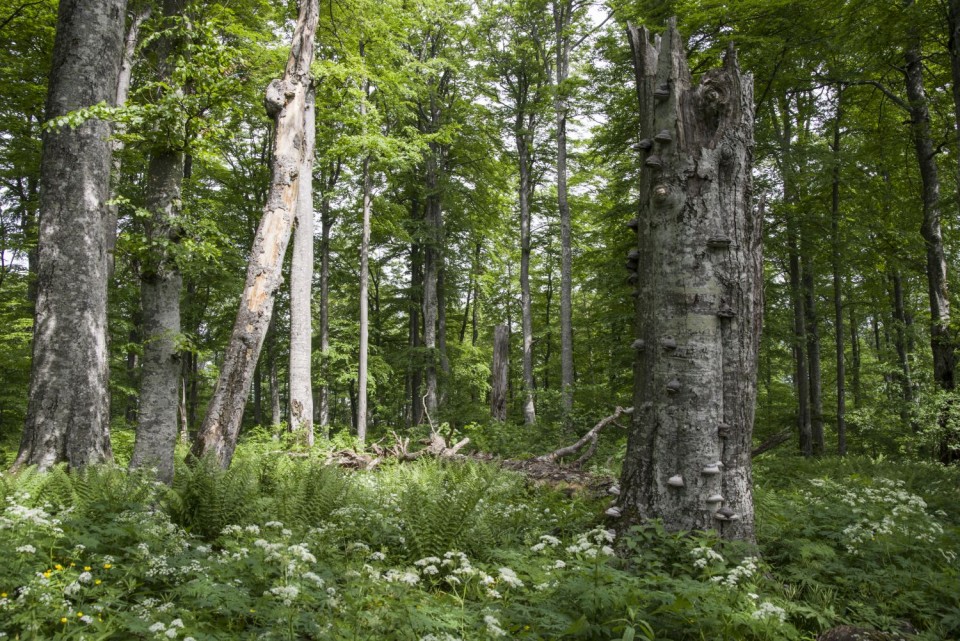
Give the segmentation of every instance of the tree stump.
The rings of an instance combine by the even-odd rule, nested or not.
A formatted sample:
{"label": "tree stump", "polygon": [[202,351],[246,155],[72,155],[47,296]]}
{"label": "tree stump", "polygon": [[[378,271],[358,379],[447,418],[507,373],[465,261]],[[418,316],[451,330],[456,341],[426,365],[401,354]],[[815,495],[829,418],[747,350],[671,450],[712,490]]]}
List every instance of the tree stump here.
{"label": "tree stump", "polygon": [[635,287],[636,336],[630,346],[634,351],[634,415],[623,472],[620,507],[623,521],[633,523],[659,518],[669,530],[719,529],[725,537],[752,540],[754,526],[750,453],[756,391],[756,370],[762,308],[761,217],[751,207],[751,177],[753,134],[752,76],[741,74],[732,46],[721,67],[705,73],[698,87],[692,84],[681,37],[672,18],[664,35],[651,41],[648,30],[628,25],[641,115],[640,142],[634,145],[643,168],[639,188],[639,213],[636,223],[637,244],[626,261]]}
{"label": "tree stump", "polygon": [[505,421],[507,416],[508,369],[509,363],[509,328],[505,325],[496,325],[494,333],[493,360],[491,373],[492,377],[490,400],[491,416],[496,421]]}

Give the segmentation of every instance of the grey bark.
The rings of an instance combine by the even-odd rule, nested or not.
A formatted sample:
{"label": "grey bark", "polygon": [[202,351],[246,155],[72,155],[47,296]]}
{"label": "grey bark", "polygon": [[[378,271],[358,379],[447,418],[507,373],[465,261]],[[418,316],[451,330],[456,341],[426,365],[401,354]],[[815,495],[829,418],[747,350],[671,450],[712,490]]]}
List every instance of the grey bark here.
{"label": "grey bark", "polygon": [[321,198],[321,228],[320,303],[320,345],[322,368],[322,382],[319,391],[317,422],[321,429],[324,439],[329,437],[330,412],[329,401],[329,367],[327,362],[330,347],[329,328],[329,296],[330,254],[330,237],[333,224],[333,217],[330,203],[331,193],[339,180],[341,165],[339,161],[330,164],[328,176],[322,181],[324,192]]}
{"label": "grey bark", "polygon": [[315,132],[315,116],[314,93],[312,87],[307,94],[305,112],[305,149],[299,176],[299,184],[290,276],[290,353],[289,372],[290,394],[289,402],[290,430],[301,435],[301,441],[308,446],[314,445],[312,370],[312,291],[314,268],[313,180],[312,175]]}
{"label": "grey bark", "polygon": [[289,240],[299,189],[299,175],[306,152],[305,123],[307,93],[311,84],[310,69],[314,51],[314,38],[318,16],[317,0],[303,0],[283,78],[271,82],[267,89],[265,104],[269,115],[275,118],[276,132],[273,148],[273,175],[263,217],[257,230],[250,256],[245,286],[233,331],[224,358],[219,379],[193,450],[196,456],[212,455],[222,467],[229,466],[235,449],[251,379],[273,310],[274,295],[282,280],[282,264]]}
{"label": "grey bark", "polygon": [[572,45],[569,29],[571,24],[574,7],[572,0],[554,0],[552,7],[555,27],[556,47],[556,94],[555,101],[557,156],[557,198],[561,232],[561,272],[560,305],[561,369],[561,392],[565,423],[569,424],[573,407],[574,364],[573,357],[572,290],[572,229],[567,190],[567,152],[566,129],[569,106],[566,86],[569,75],[569,61]]}
{"label": "grey bark", "polygon": [[915,152],[919,167],[922,186],[923,218],[921,233],[926,245],[926,269],[930,307],[931,348],[934,368],[934,380],[942,389],[950,390],[954,389],[955,342],[950,329],[950,306],[947,276],[947,268],[941,226],[940,187],[933,141],[930,130],[930,115],[923,80],[923,61],[921,51],[921,38],[916,28],[910,28],[907,35],[908,43],[904,51],[904,76]]}
{"label": "grey bark", "polygon": [[[34,325],[33,357],[26,423],[14,469],[33,464],[45,468],[63,461],[75,467],[112,459],[109,435],[109,405],[106,301],[108,272],[106,226],[111,164],[110,124],[93,118],[78,126],[43,133],[41,167],[37,291]],[[112,104],[115,99],[124,38],[125,0],[64,0],[60,1],[46,109],[47,120],[102,102]]]}
{"label": "grey bark", "polygon": [[[181,353],[176,349],[180,330],[180,292],[183,280],[169,246],[177,242],[179,231],[179,210],[184,172],[184,154],[182,150],[165,146],[161,141],[151,154],[147,172],[146,207],[150,215],[144,229],[148,248],[142,259],[140,272],[144,338],[139,417],[130,468],[151,467],[157,469],[157,478],[164,483],[172,483],[174,472],[174,452],[178,429],[179,382],[181,371]],[[158,70],[157,81],[168,81],[171,71],[171,54],[175,45],[169,37],[163,36],[153,41],[149,53]],[[165,0],[163,4],[164,17],[177,16],[183,11],[183,0]]]}
{"label": "grey bark", "polygon": [[849,307],[849,315],[851,338],[851,383],[854,406],[855,410],[862,408],[862,390],[860,372],[861,358],[860,353],[859,322],[856,317],[854,308],[851,304]]}
{"label": "grey bark", "polygon": [[892,274],[893,296],[893,317],[895,329],[894,338],[894,344],[897,355],[900,372],[898,377],[900,382],[902,395],[901,412],[901,419],[906,427],[910,425],[910,407],[913,401],[912,380],[907,343],[907,332],[908,326],[907,315],[905,310],[903,280],[902,274],[897,270]]}
{"label": "grey bark", "polygon": [[834,317],[836,370],[838,455],[844,456],[847,450],[846,435],[846,374],[842,279],[842,250],[840,202],[841,167],[841,122],[843,114],[843,86],[838,93],[837,111],[834,124],[832,151],[833,158],[831,192],[831,235]]}
{"label": "grey bark", "polygon": [[144,336],[139,417],[133,454],[130,463],[131,470],[144,466],[156,468],[158,480],[172,483],[174,470],[174,451],[177,434],[178,387],[181,370],[181,358],[177,343],[180,332],[180,294],[182,278],[174,259],[166,248],[177,232],[181,188],[183,176],[183,154],[179,151],[164,150],[153,153],[150,160],[147,179],[147,209],[151,214],[145,236],[153,248],[145,258],[141,267],[141,294]]}
{"label": "grey bark", "polygon": [[[821,346],[815,286],[815,277],[812,264],[812,250],[808,240],[804,244],[803,254],[801,259],[802,282],[804,301],[804,316],[809,377],[809,394],[810,428],[813,455],[823,455],[825,447],[822,390],[822,380],[820,363],[821,355]],[[809,234],[803,236],[808,239]]]}
{"label": "grey bark", "polygon": [[[360,287],[358,381],[357,406],[357,437],[361,444],[365,442],[367,429],[367,399],[368,377],[369,325],[368,315],[369,309],[369,256],[371,216],[371,198],[370,155],[365,155],[362,164],[362,227],[360,257]],[[369,93],[369,81],[365,81],[363,89],[364,96],[360,108],[361,120],[366,118],[366,100]]]}
{"label": "grey bark", "polygon": [[634,383],[634,413],[623,470],[619,506],[626,525],[659,518],[669,530],[718,528],[724,537],[753,540],[754,528],[750,450],[753,426],[762,299],[761,219],[751,205],[751,175],[753,136],[752,76],[741,74],[733,48],[729,49],[722,67],[705,73],[700,85],[693,88],[684,53],[685,47],[672,18],[659,46],[652,45],[646,28],[627,27],[634,58],[641,119],[640,136],[653,144],[642,156],[644,164],[639,187],[638,245],[627,261],[637,272]]}
{"label": "grey bark", "polygon": [[426,164],[426,191],[425,234],[423,272],[423,292],[424,346],[426,350],[424,405],[430,421],[436,417],[439,399],[437,367],[438,363],[437,326],[439,305],[437,300],[440,256],[440,246],[442,234],[442,206],[439,188],[438,166],[439,146],[435,143],[431,143]]}
{"label": "grey bark", "polygon": [[493,357],[491,372],[491,385],[490,400],[491,416],[493,420],[503,422],[507,417],[507,398],[509,355],[509,327],[505,325],[497,325],[494,330]]}
{"label": "grey bark", "polygon": [[[410,384],[411,420],[411,425],[418,425],[422,423],[423,417],[423,406],[421,390],[422,384],[422,372],[420,354],[421,341],[420,324],[420,316],[423,288],[421,246],[415,243],[411,247],[410,257],[411,273],[409,312],[409,344],[412,355],[409,371]],[[417,211],[419,206],[414,202],[413,211]]]}
{"label": "grey bark", "polygon": [[[134,56],[141,26],[145,20],[149,18],[152,11],[150,7],[145,7],[132,16],[130,25],[126,34],[116,90],[115,101],[115,106],[123,106],[128,98],[134,64]],[[115,251],[117,236],[118,204],[110,204],[107,211],[108,215],[105,225],[106,244],[108,255],[108,277],[112,278],[115,266]],[[112,143],[113,159],[113,171],[115,176],[119,174],[122,165],[119,153],[123,147],[123,143],[118,139],[114,139]]]}
{"label": "grey bark", "polygon": [[520,179],[518,193],[520,217],[521,255],[520,273],[522,332],[522,363],[524,387],[524,421],[526,425],[536,424],[533,372],[533,338],[530,281],[529,273],[531,250],[531,223],[530,200],[533,193],[531,146],[533,119],[532,115],[524,122],[523,111],[518,111],[515,133]]}

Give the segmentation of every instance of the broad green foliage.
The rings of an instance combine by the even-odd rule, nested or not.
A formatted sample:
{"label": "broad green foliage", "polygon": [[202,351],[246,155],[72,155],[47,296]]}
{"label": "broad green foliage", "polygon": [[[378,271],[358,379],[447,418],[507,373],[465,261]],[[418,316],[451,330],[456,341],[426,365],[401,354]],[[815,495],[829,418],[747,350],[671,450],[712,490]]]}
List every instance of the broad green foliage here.
{"label": "broad green foliage", "polygon": [[655,524],[619,535],[600,522],[605,503],[530,485],[521,477],[489,465],[428,460],[385,466],[374,472],[351,472],[323,465],[317,457],[298,458],[277,447],[252,442],[242,446],[229,473],[203,462],[191,470],[179,469],[175,487],[156,486],[149,477],[103,466],[80,474],[57,468],[46,474],[27,469],[15,477],[0,475],[0,631],[14,638],[189,639],[349,639],[376,636],[408,641],[516,639],[809,640],[820,630],[842,622],[894,630],[905,621],[919,628],[921,641],[954,638],[960,631],[956,556],[960,551],[960,514],[956,510],[957,473],[935,465],[903,465],[854,458],[816,463],[774,458],[760,467],[758,482],[758,551],[702,534],[668,534]]}

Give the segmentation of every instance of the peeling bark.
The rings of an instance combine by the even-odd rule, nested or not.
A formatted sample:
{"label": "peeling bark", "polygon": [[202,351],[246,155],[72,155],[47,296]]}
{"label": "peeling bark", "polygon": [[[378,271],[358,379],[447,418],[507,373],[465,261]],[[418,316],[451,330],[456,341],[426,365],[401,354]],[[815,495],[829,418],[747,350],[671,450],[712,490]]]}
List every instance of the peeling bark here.
{"label": "peeling bark", "polygon": [[752,76],[741,74],[734,50],[728,50],[723,66],[705,74],[699,86],[692,86],[682,40],[672,19],[662,41],[652,45],[646,28],[629,27],[640,104],[643,171],[641,175],[637,249],[628,256],[628,266],[636,272],[636,315],[634,413],[623,470],[620,509],[627,525],[659,517],[670,530],[719,529],[724,537],[753,540],[754,528],[750,450],[755,406],[757,361],[762,310],[761,218],[751,206],[751,176],[753,137]]}
{"label": "peeling bark", "polygon": [[233,331],[225,355],[219,379],[193,450],[195,456],[213,456],[222,467],[229,466],[235,449],[250,383],[272,314],[275,293],[282,280],[282,264],[289,240],[299,192],[299,175],[308,149],[305,138],[307,94],[311,85],[310,68],[314,52],[314,39],[318,15],[317,0],[303,0],[283,79],[272,81],[266,91],[265,107],[276,123],[273,150],[273,176],[262,219],[257,230],[250,256],[245,286]]}
{"label": "peeling bark", "polygon": [[311,368],[312,358],[312,289],[314,269],[314,221],[312,177],[315,118],[314,93],[312,89],[307,94],[305,118],[305,139],[306,145],[299,178],[299,186],[290,275],[290,350],[289,375],[290,387],[289,410],[291,432],[299,434],[304,444],[311,447],[314,442],[313,417],[313,397]]}

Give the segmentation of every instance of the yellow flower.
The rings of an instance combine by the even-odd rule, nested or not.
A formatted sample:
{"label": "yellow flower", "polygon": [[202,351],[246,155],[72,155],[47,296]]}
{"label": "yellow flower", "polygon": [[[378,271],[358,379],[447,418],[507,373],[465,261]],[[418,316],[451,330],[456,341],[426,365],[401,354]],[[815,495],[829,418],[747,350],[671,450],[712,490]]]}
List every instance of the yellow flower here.
{"label": "yellow flower", "polygon": [[83,613],[78,611],[76,615],[78,618],[83,616]]}
{"label": "yellow flower", "polygon": [[89,566],[84,566],[84,571],[87,572],[91,571],[93,569]]}
{"label": "yellow flower", "polygon": [[94,581],[95,585],[99,585],[103,582],[102,581],[98,579]]}
{"label": "yellow flower", "polygon": [[110,569],[112,566],[112,564],[108,563],[104,563],[103,566],[104,569]]}
{"label": "yellow flower", "polygon": [[61,617],[60,622],[63,623],[67,623],[68,619],[65,617]]}
{"label": "yellow flower", "polygon": [[43,575],[45,578],[49,578],[51,576],[51,572],[52,571],[48,570],[44,572]]}
{"label": "yellow flower", "polygon": [[54,565],[54,569],[58,571],[63,570],[63,566],[59,564]]}
{"label": "yellow flower", "polygon": [[70,567],[75,567],[75,563],[73,562],[71,562],[70,565]]}
{"label": "yellow flower", "polygon": [[0,593],[0,598],[7,598],[7,596],[8,596],[6,592],[2,592],[4,593]]}

